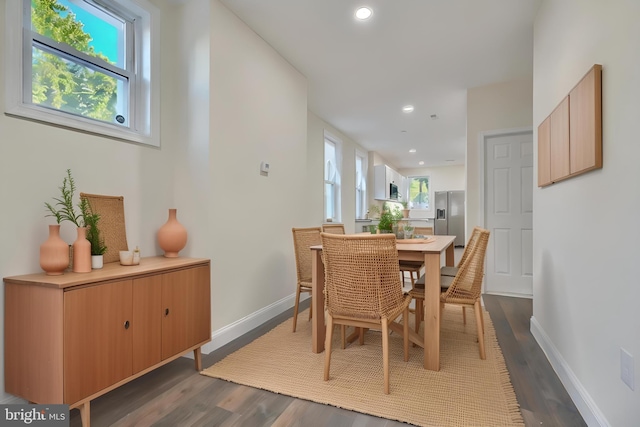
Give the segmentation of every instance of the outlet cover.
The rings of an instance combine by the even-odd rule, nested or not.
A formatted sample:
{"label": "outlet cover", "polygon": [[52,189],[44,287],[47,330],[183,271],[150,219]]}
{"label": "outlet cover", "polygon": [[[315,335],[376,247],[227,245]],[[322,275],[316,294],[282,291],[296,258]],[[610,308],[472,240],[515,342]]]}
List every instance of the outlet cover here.
{"label": "outlet cover", "polygon": [[635,377],[634,369],[634,365],[633,356],[621,347],[620,355],[621,361],[621,378],[624,383],[632,390],[634,390],[634,375]]}

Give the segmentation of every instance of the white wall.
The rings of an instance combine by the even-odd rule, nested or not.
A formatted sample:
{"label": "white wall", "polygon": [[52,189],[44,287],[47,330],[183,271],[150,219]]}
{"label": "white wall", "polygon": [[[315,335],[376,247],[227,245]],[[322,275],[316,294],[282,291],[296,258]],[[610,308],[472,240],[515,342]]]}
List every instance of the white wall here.
{"label": "white wall", "polygon": [[[205,195],[210,203],[209,232],[206,236],[212,255],[212,324],[215,331],[293,295],[295,289],[295,266],[291,227],[311,222],[305,208],[314,197],[323,197],[307,187],[307,80],[264,41],[217,0],[210,0],[210,64],[209,165],[211,176],[210,193]],[[261,160],[271,164],[268,178],[260,175]]]}
{"label": "white wall", "polygon": [[469,235],[474,226],[482,226],[479,195],[479,183],[482,177],[483,171],[482,167],[479,163],[479,147],[478,140],[480,132],[527,127],[532,127],[532,80],[523,80],[500,83],[469,89],[467,93],[467,134],[466,165],[467,171],[466,182],[467,235]]}
{"label": "white wall", "polygon": [[640,419],[640,366],[635,367],[635,391],[631,391],[620,379],[620,347],[625,349],[640,361],[640,311],[637,303],[640,298],[637,265],[640,236],[640,192],[637,184],[640,180],[638,132],[638,118],[640,114],[640,59],[640,3],[636,1],[585,2],[581,0],[545,0],[539,9],[534,30],[534,77],[533,120],[535,129],[560,101],[595,63],[602,64],[603,120],[603,168],[541,189],[534,189],[534,300],[532,328],[578,406],[590,425],[636,426]]}

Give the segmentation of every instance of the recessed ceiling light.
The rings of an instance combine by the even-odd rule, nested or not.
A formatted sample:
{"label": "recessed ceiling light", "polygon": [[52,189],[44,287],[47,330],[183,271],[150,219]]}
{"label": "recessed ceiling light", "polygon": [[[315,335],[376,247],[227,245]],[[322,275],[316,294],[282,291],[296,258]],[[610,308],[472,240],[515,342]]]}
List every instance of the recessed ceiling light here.
{"label": "recessed ceiling light", "polygon": [[355,17],[360,20],[365,20],[369,19],[372,15],[372,11],[370,8],[366,7],[361,7],[357,9],[355,13]]}
{"label": "recessed ceiling light", "polygon": [[406,113],[410,113],[414,111],[414,106],[412,105],[407,105],[403,107],[402,106],[402,111]]}
{"label": "recessed ceiling light", "polygon": [[419,165],[424,165],[424,161],[419,161]]}
{"label": "recessed ceiling light", "polygon": [[416,149],[413,148],[408,151],[411,153],[416,153]]}

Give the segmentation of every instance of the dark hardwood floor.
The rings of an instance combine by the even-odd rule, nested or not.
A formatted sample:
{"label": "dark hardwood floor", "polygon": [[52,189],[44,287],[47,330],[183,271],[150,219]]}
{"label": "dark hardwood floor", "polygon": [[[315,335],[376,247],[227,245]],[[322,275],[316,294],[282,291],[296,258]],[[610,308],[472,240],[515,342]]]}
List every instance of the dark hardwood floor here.
{"label": "dark hardwood floor", "polygon": [[[251,427],[266,426],[344,427],[386,427],[407,425],[401,423],[234,384],[200,375],[195,371],[193,359],[180,358],[91,402],[91,423],[92,427],[111,426],[235,426]],[[532,300],[488,295],[483,298],[494,325],[523,415],[527,426],[587,426],[529,331],[529,320],[532,314]],[[209,355],[203,355],[203,366],[208,367],[271,329],[292,315],[291,309]],[[79,412],[74,409],[71,413],[71,426],[81,426]]]}

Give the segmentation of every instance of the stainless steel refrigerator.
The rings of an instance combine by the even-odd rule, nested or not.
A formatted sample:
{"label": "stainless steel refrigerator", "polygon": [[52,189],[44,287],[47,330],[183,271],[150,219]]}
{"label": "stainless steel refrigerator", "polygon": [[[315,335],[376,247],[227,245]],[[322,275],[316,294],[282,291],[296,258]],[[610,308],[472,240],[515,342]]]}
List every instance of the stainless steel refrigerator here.
{"label": "stainless steel refrigerator", "polygon": [[456,235],[454,246],[465,246],[465,191],[443,191],[441,192],[435,192],[434,197],[435,216],[434,223],[434,234],[439,235]]}

